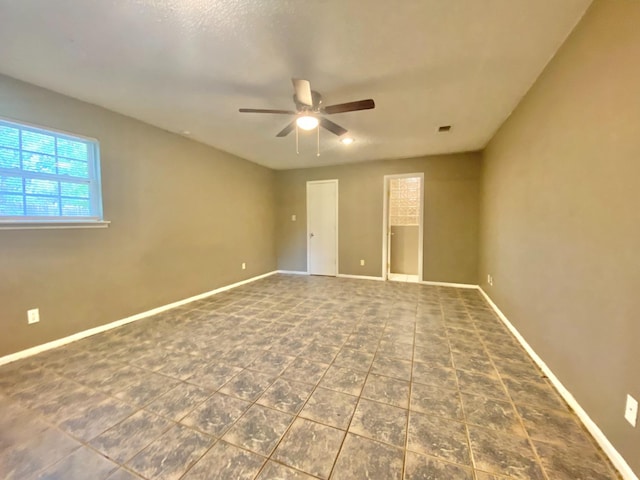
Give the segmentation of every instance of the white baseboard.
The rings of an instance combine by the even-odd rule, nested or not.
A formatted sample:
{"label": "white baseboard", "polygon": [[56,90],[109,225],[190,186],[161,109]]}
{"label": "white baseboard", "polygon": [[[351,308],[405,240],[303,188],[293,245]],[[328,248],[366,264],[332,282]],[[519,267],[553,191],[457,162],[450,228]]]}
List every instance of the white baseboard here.
{"label": "white baseboard", "polygon": [[20,351],[15,353],[0,357],[0,365],[2,365],[28,357],[94,335],[165,311],[185,304],[211,296],[272,275],[279,272],[273,271],[228,285],[200,294],[159,307],[103,325],[79,332],[66,337]]}
{"label": "white baseboard", "polygon": [[299,271],[281,270],[277,270],[276,273],[283,274],[303,275],[308,275],[308,272],[304,271]]}
{"label": "white baseboard", "polygon": [[456,283],[442,282],[426,281],[422,281],[418,283],[420,283],[426,285],[436,286],[451,287],[457,288],[474,289],[478,289],[479,287],[478,285],[470,284]]}
{"label": "white baseboard", "polygon": [[338,274],[337,277],[342,278],[349,278],[356,279],[369,280],[384,281],[383,277],[373,276],[356,275],[346,274]]}
{"label": "white baseboard", "polygon": [[533,349],[515,327],[501,311],[484,290],[478,286],[479,290],[504,324],[510,331],[548,378],[562,397],[574,411],[625,480],[639,480],[637,476],[622,456],[616,449],[597,425],[590,417],[542,359]]}

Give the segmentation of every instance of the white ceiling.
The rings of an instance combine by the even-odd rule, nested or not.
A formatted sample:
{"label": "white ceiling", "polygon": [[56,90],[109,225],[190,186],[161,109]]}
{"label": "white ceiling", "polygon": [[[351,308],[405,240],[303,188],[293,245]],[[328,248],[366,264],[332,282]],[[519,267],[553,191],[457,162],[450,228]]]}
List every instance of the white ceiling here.
{"label": "white ceiling", "polygon": [[[583,14],[592,0],[90,0],[0,0],[0,72],[110,109],[177,133],[189,131],[194,139],[269,167],[281,169],[482,149],[512,111]],[[277,139],[275,135],[291,120],[286,116],[238,113],[238,107],[292,109],[292,76],[310,80],[312,88],[322,93],[325,105],[367,98],[376,100],[375,110],[335,114],[330,119],[348,129],[357,142],[347,148],[325,129],[320,132],[321,157],[315,157],[315,134],[301,134],[299,156],[295,151],[295,135]],[[454,125],[450,133],[437,133],[438,125]]]}

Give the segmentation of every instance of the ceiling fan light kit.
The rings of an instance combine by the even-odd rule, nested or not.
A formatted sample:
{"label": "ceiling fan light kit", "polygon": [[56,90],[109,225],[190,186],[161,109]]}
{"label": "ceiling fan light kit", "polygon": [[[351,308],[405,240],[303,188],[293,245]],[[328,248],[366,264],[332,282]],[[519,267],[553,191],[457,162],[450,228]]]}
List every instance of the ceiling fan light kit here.
{"label": "ceiling fan light kit", "polygon": [[[265,113],[276,114],[297,115],[297,118],[292,121],[279,132],[275,137],[285,137],[296,128],[296,150],[297,148],[297,127],[306,130],[312,130],[320,126],[340,137],[347,133],[347,129],[329,120],[324,116],[340,113],[371,109],[375,108],[375,103],[373,99],[367,99],[322,107],[322,96],[317,92],[312,90],[308,80],[292,78],[294,92],[293,99],[296,107],[295,111],[288,110],[256,109],[242,108],[238,110],[242,113]],[[345,139],[344,144],[353,143],[353,139]]]}
{"label": "ceiling fan light kit", "polygon": [[296,118],[296,123],[298,127],[304,130],[311,130],[317,127],[320,121],[315,117],[310,115],[304,115]]}

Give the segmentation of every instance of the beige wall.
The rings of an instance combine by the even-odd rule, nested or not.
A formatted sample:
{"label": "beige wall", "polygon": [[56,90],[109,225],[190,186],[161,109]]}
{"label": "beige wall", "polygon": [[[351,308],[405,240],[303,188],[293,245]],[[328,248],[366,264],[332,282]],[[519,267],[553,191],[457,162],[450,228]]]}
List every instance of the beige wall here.
{"label": "beige wall", "polygon": [[484,280],[489,272],[494,278],[494,286],[482,285],[635,470],[640,473],[640,428],[633,429],[623,418],[626,393],[630,393],[640,400],[640,60],[640,2],[597,0],[519,107],[488,146],[484,158],[480,277]]}
{"label": "beige wall", "polygon": [[417,275],[419,272],[418,264],[419,260],[419,226],[413,225],[396,225],[391,227],[390,266],[390,272],[393,273],[413,275]]}
{"label": "beige wall", "polygon": [[[380,161],[328,167],[279,171],[276,176],[277,188],[277,221],[278,268],[283,270],[306,271],[306,182],[312,180],[339,179],[339,273],[344,274],[382,276],[383,175],[423,172],[425,177],[424,280],[477,284],[478,227],[480,167],[480,154],[471,153],[400,160]],[[291,215],[297,215],[297,221],[291,222]],[[360,259],[365,259],[365,266],[360,266]]]}
{"label": "beige wall", "polygon": [[[0,115],[96,138],[100,140],[104,214],[112,223],[108,229],[93,229],[0,231],[0,356],[14,352],[172,302],[275,269],[274,208],[274,172],[233,156],[98,107],[0,76]],[[41,323],[27,326],[26,309],[40,307]],[[247,271],[240,270],[241,262],[247,262]]]}

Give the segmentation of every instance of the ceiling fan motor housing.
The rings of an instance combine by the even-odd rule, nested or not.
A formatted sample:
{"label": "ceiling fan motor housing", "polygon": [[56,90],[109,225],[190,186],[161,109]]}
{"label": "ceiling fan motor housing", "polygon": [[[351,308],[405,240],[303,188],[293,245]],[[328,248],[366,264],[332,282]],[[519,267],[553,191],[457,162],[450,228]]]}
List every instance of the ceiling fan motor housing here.
{"label": "ceiling fan motor housing", "polygon": [[311,111],[314,112],[319,113],[322,102],[322,97],[320,93],[312,89],[311,92],[313,102],[312,106],[307,105],[299,101],[297,96],[294,92],[293,98],[296,108],[300,112],[307,112]]}

